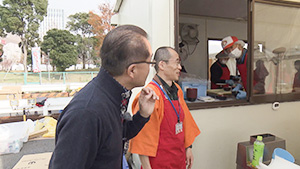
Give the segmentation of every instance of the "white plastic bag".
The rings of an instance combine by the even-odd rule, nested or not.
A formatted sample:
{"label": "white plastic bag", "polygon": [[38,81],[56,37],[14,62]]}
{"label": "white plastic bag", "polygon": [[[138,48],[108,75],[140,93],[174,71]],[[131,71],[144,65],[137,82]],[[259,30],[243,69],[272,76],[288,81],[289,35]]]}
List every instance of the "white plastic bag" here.
{"label": "white plastic bag", "polygon": [[25,122],[16,122],[10,123],[0,124],[0,155],[3,154],[14,153],[18,153],[21,149],[23,145],[23,142],[27,142],[28,138],[30,132],[32,132],[34,128],[34,124],[32,120],[29,119]]}

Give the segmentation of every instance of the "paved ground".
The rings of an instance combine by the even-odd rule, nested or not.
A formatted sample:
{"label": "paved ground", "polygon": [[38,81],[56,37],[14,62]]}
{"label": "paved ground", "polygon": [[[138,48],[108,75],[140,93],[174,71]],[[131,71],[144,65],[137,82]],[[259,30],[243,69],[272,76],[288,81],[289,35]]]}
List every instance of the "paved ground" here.
{"label": "paved ground", "polygon": [[[0,100],[0,116],[8,116],[16,114],[22,115],[23,107],[28,107],[28,103],[27,99],[31,98],[48,97],[45,107],[39,107],[35,106],[28,109],[29,113],[32,114],[36,112],[42,113],[50,111],[53,113],[61,111],[69,102],[72,98],[72,97],[79,89],[86,84],[71,84],[67,85],[63,84],[59,85],[26,85],[20,86],[18,91],[12,91],[20,95],[18,99],[19,107],[13,110],[10,104],[10,100],[8,99],[6,95],[11,95],[11,88],[8,89],[1,94],[6,96]],[[47,152],[53,152],[55,143],[54,138],[51,139],[46,139],[34,140],[26,142],[19,153],[13,154],[0,155],[0,169],[12,169],[15,165],[21,158],[23,155]],[[0,85],[0,91],[6,87]],[[67,90],[72,92],[66,92]]]}
{"label": "paved ground", "polygon": [[24,143],[23,147],[19,153],[13,154],[0,155],[0,169],[12,169],[21,158],[23,155],[39,153],[48,152],[53,152],[55,146],[55,142],[53,137],[52,139],[44,139],[28,141],[29,142]]}

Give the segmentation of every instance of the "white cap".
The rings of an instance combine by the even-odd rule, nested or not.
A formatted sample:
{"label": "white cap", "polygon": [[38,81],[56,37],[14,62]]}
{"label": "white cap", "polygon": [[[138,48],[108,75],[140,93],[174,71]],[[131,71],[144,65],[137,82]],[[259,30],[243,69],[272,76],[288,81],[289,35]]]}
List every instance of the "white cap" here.
{"label": "white cap", "polygon": [[243,48],[245,46],[245,42],[241,40],[239,40],[234,43],[236,44],[240,44]]}

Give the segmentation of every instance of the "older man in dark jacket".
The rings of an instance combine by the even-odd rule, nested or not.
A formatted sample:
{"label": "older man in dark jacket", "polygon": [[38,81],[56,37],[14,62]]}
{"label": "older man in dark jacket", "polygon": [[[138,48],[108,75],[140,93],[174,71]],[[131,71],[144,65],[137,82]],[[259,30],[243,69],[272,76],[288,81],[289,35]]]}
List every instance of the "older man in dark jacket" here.
{"label": "older man in dark jacket", "polygon": [[149,65],[154,63],[150,61],[152,56],[151,47],[147,39],[147,35],[144,30],[138,27],[130,25],[120,26],[108,33],[104,40],[100,55],[101,55],[102,66],[98,75],[81,90],[71,101],[62,113],[58,121],[56,132],[56,146],[49,165],[50,169],[120,169],[122,166],[122,158],[124,142],[133,137],[138,133],[149,119],[150,114],[152,113],[157,95],[149,88],[144,88],[140,97],[141,105],[139,112],[130,119],[126,112],[129,98],[131,94],[131,89],[138,86],[143,86],[149,71]]}

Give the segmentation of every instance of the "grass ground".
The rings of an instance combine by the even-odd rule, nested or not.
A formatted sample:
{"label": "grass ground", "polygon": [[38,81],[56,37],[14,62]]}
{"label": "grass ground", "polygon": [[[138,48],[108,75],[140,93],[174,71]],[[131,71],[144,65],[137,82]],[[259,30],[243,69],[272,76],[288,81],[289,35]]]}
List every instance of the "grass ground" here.
{"label": "grass ground", "polygon": [[69,72],[49,72],[36,73],[28,72],[27,78],[26,75],[25,77],[23,72],[11,72],[7,73],[3,72],[0,72],[0,85],[3,84],[13,84],[20,85],[28,83],[43,83],[47,84],[52,83],[76,83],[87,82],[97,75],[98,71],[79,71],[73,72],[75,71]]}

